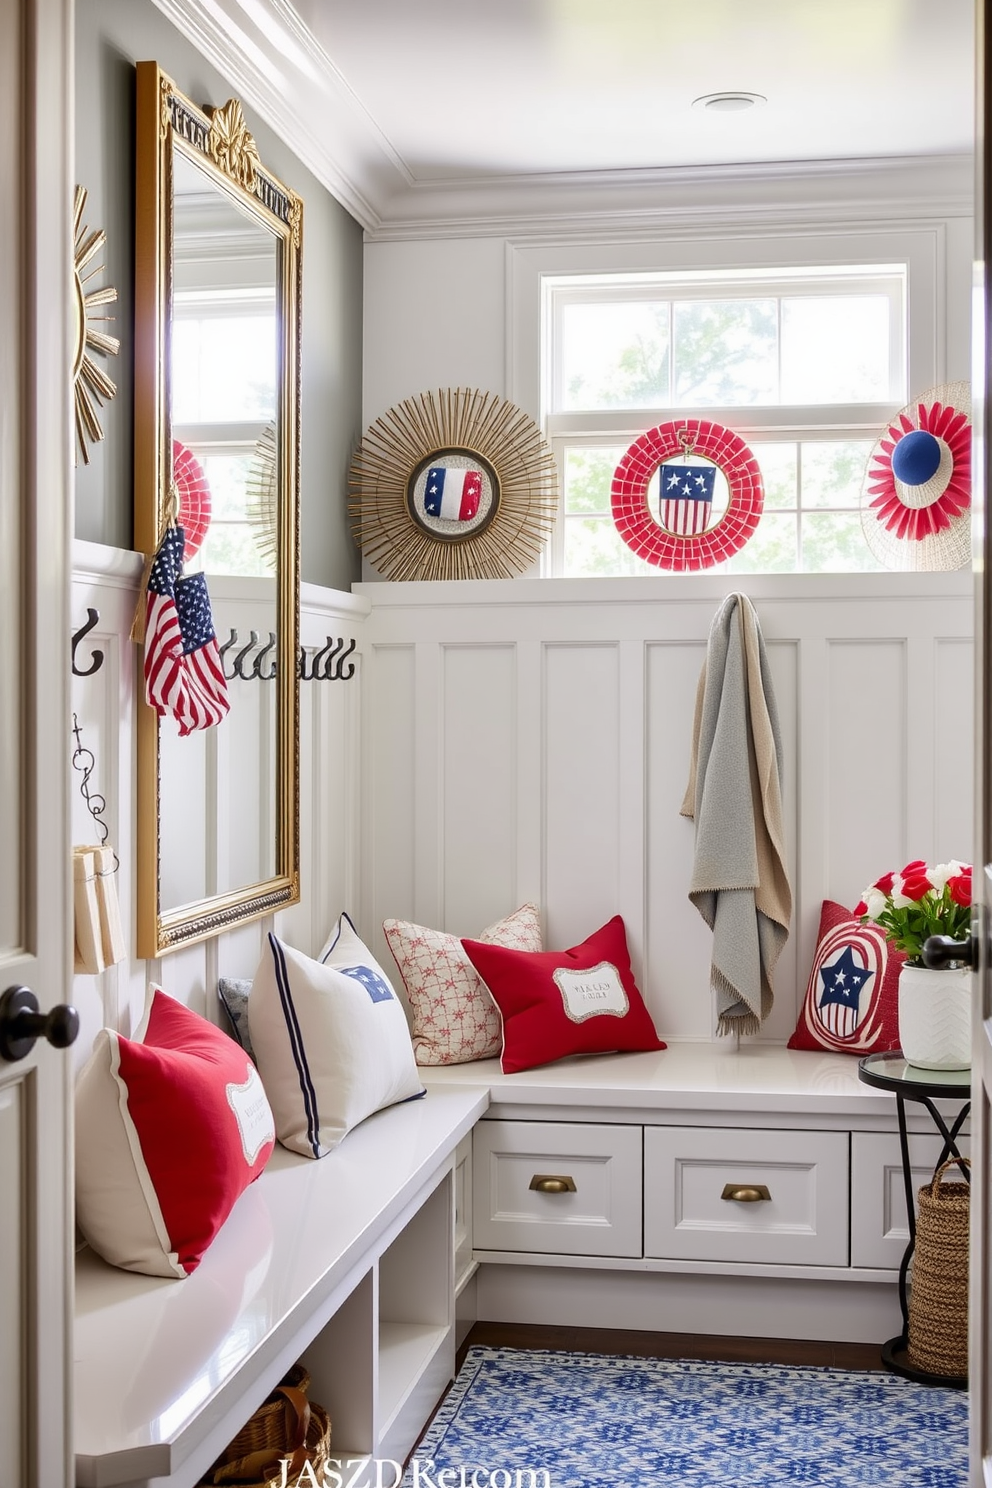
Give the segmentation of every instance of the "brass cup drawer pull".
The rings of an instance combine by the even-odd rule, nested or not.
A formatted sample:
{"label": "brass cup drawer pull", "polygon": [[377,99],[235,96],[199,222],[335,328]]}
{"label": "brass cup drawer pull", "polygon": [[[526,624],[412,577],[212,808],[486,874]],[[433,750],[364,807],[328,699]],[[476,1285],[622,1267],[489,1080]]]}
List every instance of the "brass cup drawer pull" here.
{"label": "brass cup drawer pull", "polygon": [[768,1187],[762,1184],[749,1184],[741,1185],[729,1183],[724,1186],[720,1199],[748,1203],[771,1200],[771,1196]]}
{"label": "brass cup drawer pull", "polygon": [[572,1193],[576,1192],[576,1185],[574,1179],[567,1175],[553,1175],[535,1174],[532,1178],[529,1185],[530,1190],[542,1193],[551,1194]]}

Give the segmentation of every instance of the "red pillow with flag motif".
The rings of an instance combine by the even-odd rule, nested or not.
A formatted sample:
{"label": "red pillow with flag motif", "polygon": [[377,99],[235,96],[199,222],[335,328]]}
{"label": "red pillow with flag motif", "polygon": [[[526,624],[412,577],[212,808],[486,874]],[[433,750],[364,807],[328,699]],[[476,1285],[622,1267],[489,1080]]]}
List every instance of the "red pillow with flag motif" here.
{"label": "red pillow with flag motif", "polygon": [[194,1271],[242,1192],[262,1171],[275,1146],[275,1123],[258,1071],[243,1049],[223,1031],[158,988],[153,988],[144,1021],[133,1040],[104,1028],[95,1039],[93,1054],[81,1073],[76,1090],[76,1196],[78,1225],[94,1250],[113,1265],[146,1274],[180,1278]]}
{"label": "red pillow with flag motif", "polygon": [[636,985],[631,968],[623,920],[618,914],[581,944],[564,951],[524,952],[480,941],[462,940],[462,946],[500,1010],[503,1032],[501,1067],[504,1073],[518,1072],[572,1055],[627,1051],[650,1051],[664,1049]]}
{"label": "red pillow with flag motif", "polygon": [[872,922],[864,924],[844,907],[827,899],[822,906],[817,944],[804,1001],[795,1030],[787,1045],[791,1049],[840,1052],[858,1056],[898,1048],[898,978],[906,956],[890,945],[882,930]]}

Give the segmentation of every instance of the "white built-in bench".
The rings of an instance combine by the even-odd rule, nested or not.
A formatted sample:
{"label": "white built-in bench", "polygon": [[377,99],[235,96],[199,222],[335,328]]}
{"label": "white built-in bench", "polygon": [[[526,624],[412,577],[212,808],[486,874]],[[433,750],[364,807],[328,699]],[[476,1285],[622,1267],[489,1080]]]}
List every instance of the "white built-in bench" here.
{"label": "white built-in bench", "polygon": [[261,1178],[244,1193],[195,1273],[178,1282],[115,1270],[84,1249],[77,1262],[75,1341],[75,1447],[77,1488],[191,1488],[292,1364],[303,1356],[312,1375],[311,1397],[331,1410],[333,1454],[345,1458],[405,1458],[454,1370],[454,1153],[488,1105],[487,1090],[478,1086],[431,1090],[427,1098],[380,1112],[352,1131],[335,1152],[316,1162],[277,1148]]}
{"label": "white built-in bench", "polygon": [[[491,1101],[473,1136],[472,1253],[479,1269],[459,1312],[494,1321],[880,1343],[901,1331],[896,1279],[908,1238],[895,1098],[858,1080],[857,1058],[752,1044],[739,1050],[721,1042],[672,1044],[666,1051],[572,1060],[511,1076],[502,1076],[497,1060],[424,1072],[433,1091],[485,1080]],[[929,1179],[942,1144],[925,1110],[907,1102],[915,1187]],[[723,1197],[726,1189],[765,1185],[769,1198],[750,1202]]]}
{"label": "white built-in bench", "polygon": [[[77,1269],[75,1349],[76,1462],[78,1488],[191,1488],[289,1366],[303,1356],[312,1374],[311,1394],[332,1413],[334,1456],[405,1458],[454,1369],[456,1289],[460,1318],[877,1342],[898,1332],[897,1271],[907,1238],[894,1099],[858,1081],[856,1059],[753,1045],[736,1054],[721,1044],[677,1044],[659,1053],[586,1058],[505,1077],[495,1061],[424,1071],[428,1097],[378,1114],[350,1133],[335,1153],[314,1163],[278,1148],[261,1179],[244,1194],[195,1274],[181,1282],[158,1280],[115,1270],[84,1250]],[[918,1182],[929,1176],[939,1144],[926,1115],[908,1108]],[[744,1203],[720,1198],[726,1184],[766,1185],[770,1199]]]}

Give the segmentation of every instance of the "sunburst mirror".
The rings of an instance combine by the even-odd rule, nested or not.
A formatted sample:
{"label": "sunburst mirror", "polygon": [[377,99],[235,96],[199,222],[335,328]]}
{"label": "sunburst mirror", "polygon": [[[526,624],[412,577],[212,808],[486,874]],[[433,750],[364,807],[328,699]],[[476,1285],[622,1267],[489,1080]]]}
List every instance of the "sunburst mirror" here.
{"label": "sunburst mirror", "polygon": [[353,459],[350,474],[350,508],[359,544],[383,578],[422,580],[513,577],[537,560],[557,514],[557,474],[553,454],[533,420],[516,405],[491,393],[462,388],[427,392],[393,407],[370,427]]}
{"label": "sunburst mirror", "polygon": [[118,354],[120,340],[97,328],[114,320],[101,312],[105,306],[117,300],[117,289],[110,286],[87,288],[92,280],[105,269],[103,263],[91,264],[107,243],[104,229],[90,230],[82,221],[87,198],[87,191],[78,185],[75,190],[73,227],[74,247],[73,267],[75,294],[75,345],[72,371],[75,403],[75,419],[78,449],[85,464],[89,464],[89,446],[104,438],[97,410],[115,397],[116,385],[93,358],[92,353],[109,356]]}

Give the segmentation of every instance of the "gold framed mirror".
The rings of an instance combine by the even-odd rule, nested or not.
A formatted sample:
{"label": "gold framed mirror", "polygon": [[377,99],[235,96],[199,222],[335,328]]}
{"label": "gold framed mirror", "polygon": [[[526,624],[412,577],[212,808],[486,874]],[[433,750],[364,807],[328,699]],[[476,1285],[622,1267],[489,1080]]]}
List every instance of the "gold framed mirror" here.
{"label": "gold framed mirror", "polygon": [[[150,557],[176,522],[184,531],[184,573],[204,572],[220,654],[241,659],[237,668],[225,663],[230,710],[219,724],[186,734],[142,699],[138,706],[138,956],[156,957],[299,900],[299,428],[302,200],[263,167],[238,100],[202,110],[181,94],[154,61],[137,63],[135,323],[135,546]],[[264,522],[258,513],[259,461],[266,469]]]}

